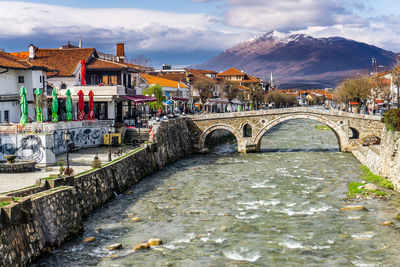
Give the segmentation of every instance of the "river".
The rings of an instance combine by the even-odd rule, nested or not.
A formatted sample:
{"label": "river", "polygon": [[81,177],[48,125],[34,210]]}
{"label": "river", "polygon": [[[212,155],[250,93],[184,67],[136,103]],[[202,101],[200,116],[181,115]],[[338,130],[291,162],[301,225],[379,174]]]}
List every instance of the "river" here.
{"label": "river", "polygon": [[[348,181],[360,181],[360,163],[349,153],[339,152],[336,136],[329,130],[318,130],[314,128],[315,121],[303,120],[293,120],[277,126],[262,138],[262,152],[253,154],[239,154],[235,152],[237,144],[217,146],[210,155],[194,155],[169,166],[134,186],[130,192],[120,195],[92,214],[84,224],[85,232],[82,236],[67,243],[36,262],[33,266],[304,266],[398,266],[400,262],[400,233],[398,229],[380,225],[385,221],[394,221],[399,206],[397,200],[355,200],[350,202],[344,200]],[[132,248],[138,243],[144,242],[150,238],[163,239],[164,245],[145,251],[133,252]],[[340,212],[339,208],[349,204],[365,205],[369,211],[356,211]],[[111,252],[103,248],[113,243],[123,243],[123,249]],[[94,235],[97,240],[92,243],[83,243],[82,238]],[[137,216],[141,219],[138,223],[131,220],[130,216]],[[118,254],[118,259],[109,257]]]}

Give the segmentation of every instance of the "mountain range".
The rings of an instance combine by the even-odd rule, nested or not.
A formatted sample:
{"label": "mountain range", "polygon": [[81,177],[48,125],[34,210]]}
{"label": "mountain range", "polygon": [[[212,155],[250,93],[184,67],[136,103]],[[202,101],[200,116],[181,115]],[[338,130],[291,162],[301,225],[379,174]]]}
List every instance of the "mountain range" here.
{"label": "mountain range", "polygon": [[211,69],[219,72],[234,67],[242,70],[254,76],[269,80],[271,72],[280,88],[295,88],[312,87],[317,88],[334,87],[344,78],[358,73],[371,71],[373,57],[379,66],[390,67],[394,62],[397,55],[392,52],[364,43],[340,37],[318,38],[302,34],[286,35],[276,32],[270,32],[241,43],[223,52],[210,60],[194,67],[201,69]]}

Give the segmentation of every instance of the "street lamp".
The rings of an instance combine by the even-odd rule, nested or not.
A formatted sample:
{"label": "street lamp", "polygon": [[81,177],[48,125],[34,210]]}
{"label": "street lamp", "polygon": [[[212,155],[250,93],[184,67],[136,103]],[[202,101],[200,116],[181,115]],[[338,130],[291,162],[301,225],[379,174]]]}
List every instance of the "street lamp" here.
{"label": "street lamp", "polygon": [[108,126],[108,131],[109,137],[108,135],[109,139],[109,148],[108,159],[109,163],[112,159],[111,158],[111,135],[112,127],[110,123]]}
{"label": "street lamp", "polygon": [[70,140],[71,134],[67,129],[64,133],[64,138],[66,145],[66,152],[67,166],[67,170],[69,170],[69,145],[68,145]]}

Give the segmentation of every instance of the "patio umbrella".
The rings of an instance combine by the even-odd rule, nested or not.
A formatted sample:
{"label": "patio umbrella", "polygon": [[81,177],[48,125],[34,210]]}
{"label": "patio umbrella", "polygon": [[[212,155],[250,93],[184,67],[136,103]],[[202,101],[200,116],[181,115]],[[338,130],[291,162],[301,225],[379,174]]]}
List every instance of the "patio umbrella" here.
{"label": "patio umbrella", "polygon": [[85,77],[86,75],[86,61],[87,60],[83,59],[81,61],[81,84],[82,86],[86,85]]}
{"label": "patio umbrella", "polygon": [[78,107],[79,111],[78,116],[78,120],[82,120],[81,121],[85,119],[85,114],[83,110],[84,110],[84,94],[82,90],[81,89],[78,93],[79,98],[78,101]]}
{"label": "patio umbrella", "polygon": [[238,111],[241,112],[242,110],[242,108],[240,104],[238,107]]}
{"label": "patio umbrella", "polygon": [[250,103],[250,110],[253,110],[253,103]]}
{"label": "patio umbrella", "polygon": [[52,121],[53,123],[57,123],[58,121],[58,103],[57,94],[57,90],[54,88],[52,91],[52,104],[51,108],[52,114]]}
{"label": "patio umbrella", "polygon": [[34,93],[36,96],[36,121],[38,122],[42,122],[42,113],[41,102],[41,98],[42,92],[40,88],[37,88]]}
{"label": "patio umbrella", "polygon": [[66,121],[71,121],[72,119],[72,108],[71,93],[69,89],[67,89],[65,94],[66,96]]}
{"label": "patio umbrella", "polygon": [[91,89],[91,91],[89,93],[89,108],[88,119],[90,120],[94,120],[94,110],[93,112],[94,106],[94,102],[93,98],[94,94]]}
{"label": "patio umbrella", "polygon": [[20,124],[24,124],[23,125],[27,123],[28,119],[27,114],[28,116],[28,105],[26,97],[26,90],[24,86],[22,86],[19,92],[21,97],[20,101],[21,115]]}

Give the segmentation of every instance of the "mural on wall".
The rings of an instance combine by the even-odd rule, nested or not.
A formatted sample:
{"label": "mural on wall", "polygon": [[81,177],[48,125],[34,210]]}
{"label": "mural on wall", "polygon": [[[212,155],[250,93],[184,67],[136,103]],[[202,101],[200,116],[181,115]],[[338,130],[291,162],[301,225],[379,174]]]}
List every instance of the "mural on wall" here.
{"label": "mural on wall", "polygon": [[[58,130],[53,132],[54,140],[48,135],[0,135],[0,160],[5,160],[4,155],[17,155],[17,158],[24,160],[33,160],[37,162],[46,163],[46,153],[58,154],[66,152],[66,148],[64,138],[64,130]],[[85,147],[92,147],[100,145],[103,143],[103,135],[107,132],[106,128],[77,128],[73,129],[69,129],[71,136],[70,144],[80,148]]]}
{"label": "mural on wall", "polygon": [[41,162],[44,157],[46,148],[44,145],[44,141],[41,140],[45,138],[45,136],[31,135],[21,135],[15,136],[2,135],[0,138],[0,156],[3,161],[5,155],[16,155],[19,159],[28,160],[33,160],[37,162]]}
{"label": "mural on wall", "polygon": [[[75,129],[71,129],[69,130],[71,134],[71,139],[69,143],[77,147],[86,147],[95,146],[99,145],[103,143],[103,136],[106,132],[106,128],[79,128]],[[54,132],[54,153],[57,154],[66,151],[66,148],[64,138],[64,130],[59,130]]]}

